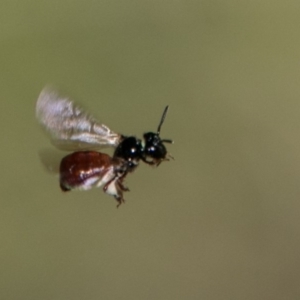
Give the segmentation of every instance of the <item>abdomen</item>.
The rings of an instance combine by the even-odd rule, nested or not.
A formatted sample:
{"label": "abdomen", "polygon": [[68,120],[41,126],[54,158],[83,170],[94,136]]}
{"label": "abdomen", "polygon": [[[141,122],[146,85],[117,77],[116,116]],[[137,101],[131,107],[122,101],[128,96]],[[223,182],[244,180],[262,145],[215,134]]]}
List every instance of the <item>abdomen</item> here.
{"label": "abdomen", "polygon": [[75,188],[80,189],[86,190],[91,188],[95,186],[100,186],[104,184],[113,178],[114,174],[113,169],[112,158],[108,155],[103,153],[92,151],[82,151],[80,152],[75,152],[71,154],[66,156],[61,160],[60,167],[60,186],[63,191],[67,191]]}

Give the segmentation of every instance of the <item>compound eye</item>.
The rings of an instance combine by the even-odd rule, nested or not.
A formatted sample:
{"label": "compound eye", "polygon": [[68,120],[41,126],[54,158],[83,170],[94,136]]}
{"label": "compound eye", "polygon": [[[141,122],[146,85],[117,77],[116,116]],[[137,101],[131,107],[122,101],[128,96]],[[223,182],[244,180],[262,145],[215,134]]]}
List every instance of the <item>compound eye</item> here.
{"label": "compound eye", "polygon": [[150,157],[157,160],[158,159],[164,159],[166,156],[167,152],[165,146],[161,143],[155,146],[150,147],[150,150],[148,154]]}
{"label": "compound eye", "polygon": [[149,155],[154,154],[156,151],[156,147],[152,146],[151,146],[147,148],[147,153],[148,151]]}

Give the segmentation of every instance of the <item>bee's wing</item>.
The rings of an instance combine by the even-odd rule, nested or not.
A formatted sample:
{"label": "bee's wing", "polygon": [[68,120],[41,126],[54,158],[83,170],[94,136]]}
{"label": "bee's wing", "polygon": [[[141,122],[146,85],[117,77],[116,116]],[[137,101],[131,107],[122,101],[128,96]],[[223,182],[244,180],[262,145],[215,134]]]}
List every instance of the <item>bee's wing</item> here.
{"label": "bee's wing", "polygon": [[67,98],[62,97],[48,87],[42,90],[37,101],[36,108],[36,116],[37,118],[44,128],[51,136],[53,144],[58,148],[64,150],[88,150],[97,149],[106,146],[111,146],[115,147],[120,143],[121,135],[113,132],[106,126],[97,121],[80,107]]}

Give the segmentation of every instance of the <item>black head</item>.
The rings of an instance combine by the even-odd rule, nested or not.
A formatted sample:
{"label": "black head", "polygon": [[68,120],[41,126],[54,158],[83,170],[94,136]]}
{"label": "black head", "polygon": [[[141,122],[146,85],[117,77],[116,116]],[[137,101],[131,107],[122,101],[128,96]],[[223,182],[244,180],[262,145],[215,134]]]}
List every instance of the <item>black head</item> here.
{"label": "black head", "polygon": [[161,127],[165,119],[168,110],[168,106],[166,106],[166,107],[161,118],[157,131],[157,133],[151,132],[146,133],[143,135],[144,139],[144,143],[143,158],[142,156],[143,161],[149,164],[158,165],[164,160],[168,160],[167,155],[167,150],[164,144],[162,143],[173,143],[173,141],[169,139],[161,139],[160,137],[160,133]]}
{"label": "black head", "polygon": [[138,164],[139,159],[142,157],[143,148],[142,147],[141,141],[135,137],[131,136],[132,137],[124,137],[124,138],[120,144],[119,144],[114,153],[114,157],[117,157],[125,159],[128,163],[128,166],[129,170],[133,170]]}

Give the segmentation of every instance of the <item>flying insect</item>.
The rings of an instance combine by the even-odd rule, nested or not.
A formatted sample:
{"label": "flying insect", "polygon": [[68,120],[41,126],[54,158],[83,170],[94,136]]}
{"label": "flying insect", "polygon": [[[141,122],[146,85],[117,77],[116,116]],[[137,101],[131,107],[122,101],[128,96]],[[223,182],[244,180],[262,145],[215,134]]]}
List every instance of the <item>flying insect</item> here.
{"label": "flying insect", "polygon": [[[148,132],[143,135],[143,140],[133,136],[126,136],[114,132],[105,125],[98,121],[70,99],[62,96],[51,88],[44,88],[38,98],[36,105],[36,116],[39,122],[50,136],[52,142],[58,149],[70,151],[75,151],[61,159],[59,171],[60,178],[59,180],[62,191],[69,191],[74,189],[87,190],[93,187],[103,187],[103,191],[108,194],[113,196],[118,202],[117,207],[125,202],[123,196],[123,192],[130,190],[124,186],[123,182],[127,174],[132,172],[137,168],[140,160],[149,165],[158,166],[161,162],[170,160],[172,157],[167,151],[164,143],[174,143],[169,139],[161,139],[160,136],[161,127],[164,121],[168,111],[168,106],[165,107],[156,132]],[[113,156],[98,151],[105,146],[110,146],[115,148]]]}

